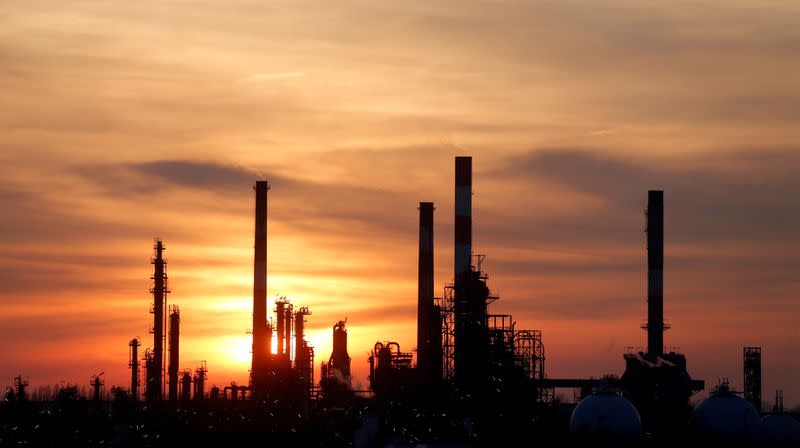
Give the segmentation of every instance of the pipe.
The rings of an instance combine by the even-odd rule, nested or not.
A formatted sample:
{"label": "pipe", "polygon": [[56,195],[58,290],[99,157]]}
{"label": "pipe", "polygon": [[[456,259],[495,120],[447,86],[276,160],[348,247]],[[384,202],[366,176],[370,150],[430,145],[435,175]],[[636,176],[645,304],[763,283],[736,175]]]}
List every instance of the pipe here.
{"label": "pipe", "polygon": [[663,191],[657,190],[649,190],[648,195],[647,222],[648,271],[648,321],[647,325],[648,341],[648,356],[653,357],[661,356],[663,352],[663,333],[665,329],[663,314],[663,250],[664,222]]}

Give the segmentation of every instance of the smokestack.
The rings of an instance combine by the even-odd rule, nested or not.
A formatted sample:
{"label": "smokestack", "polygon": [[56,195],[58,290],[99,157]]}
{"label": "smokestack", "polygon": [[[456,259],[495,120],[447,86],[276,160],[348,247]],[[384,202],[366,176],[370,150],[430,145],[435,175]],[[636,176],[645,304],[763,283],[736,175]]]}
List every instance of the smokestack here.
{"label": "smokestack", "polygon": [[485,284],[472,269],[471,263],[472,223],[472,157],[456,157],[455,176],[455,232],[453,318],[453,357],[454,379],[470,391],[473,386],[486,378],[489,355],[488,350],[488,338],[486,334],[486,300],[488,296],[488,289]]}
{"label": "smokestack", "polygon": [[419,249],[418,272],[418,317],[417,340],[417,367],[427,375],[433,363],[438,360],[433,359],[431,350],[432,338],[431,331],[436,321],[433,315],[434,305],[434,264],[433,233],[433,220],[434,204],[430,202],[420,202],[419,207],[420,220],[419,225]]}
{"label": "smokestack", "polygon": [[164,357],[164,348],[165,336],[164,332],[165,320],[166,295],[170,292],[167,286],[166,262],[163,258],[163,253],[165,247],[162,241],[157,239],[154,246],[155,256],[151,262],[154,266],[154,273],[153,277],[154,285],[151,291],[153,294],[153,304],[154,324],[153,328],[154,340],[152,366],[147,372],[148,376],[147,386],[148,400],[160,400],[162,397],[162,380]]}
{"label": "smokestack", "polygon": [[254,187],[256,193],[255,216],[254,272],[253,294],[252,353],[251,375],[255,378],[260,377],[267,358],[266,336],[267,308],[267,299],[266,295],[267,289],[267,193],[270,187],[267,181],[257,181]]}
{"label": "smokestack", "polygon": [[138,339],[134,338],[129,342],[130,354],[129,366],[131,369],[131,387],[130,391],[131,395],[131,399],[135,401],[138,400],[139,382],[139,366],[138,351],[139,343]]}
{"label": "smokestack", "polygon": [[455,158],[455,224],[454,233],[455,237],[454,246],[454,279],[458,279],[463,273],[471,269],[471,254],[472,232],[471,225],[472,205],[471,201],[472,191],[472,158],[467,156],[461,156]]}
{"label": "smokestack", "polygon": [[663,314],[663,240],[664,222],[663,191],[657,190],[649,190],[648,195],[647,223],[648,271],[648,321],[647,325],[648,341],[648,355],[654,357],[663,355],[663,333],[665,329]]}
{"label": "smokestack", "polygon": [[169,317],[169,354],[168,377],[169,384],[168,397],[170,401],[176,401],[178,398],[178,384],[179,380],[178,375],[179,353],[179,336],[180,314],[177,306],[173,304]]}

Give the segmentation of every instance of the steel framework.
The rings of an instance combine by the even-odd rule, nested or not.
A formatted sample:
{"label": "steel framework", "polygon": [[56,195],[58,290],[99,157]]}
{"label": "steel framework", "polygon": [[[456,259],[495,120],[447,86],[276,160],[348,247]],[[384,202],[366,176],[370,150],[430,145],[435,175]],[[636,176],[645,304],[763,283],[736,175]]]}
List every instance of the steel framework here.
{"label": "steel framework", "polygon": [[761,347],[744,347],[743,352],[744,384],[744,398],[756,407],[760,412],[762,408],[761,401],[761,394],[762,390],[761,381]]}

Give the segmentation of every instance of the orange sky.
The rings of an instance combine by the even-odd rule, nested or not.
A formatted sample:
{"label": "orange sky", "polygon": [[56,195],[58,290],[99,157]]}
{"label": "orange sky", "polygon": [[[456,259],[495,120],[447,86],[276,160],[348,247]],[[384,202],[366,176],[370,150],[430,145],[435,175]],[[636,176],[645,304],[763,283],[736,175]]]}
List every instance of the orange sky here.
{"label": "orange sky", "polygon": [[712,385],[723,376],[741,388],[741,346],[764,347],[764,398],[783,387],[788,405],[800,404],[798,329],[800,194],[800,126],[800,58],[800,5],[791,1],[670,2],[612,1],[457,1],[425,2],[210,0],[206,1],[74,2],[34,1],[0,3],[0,295],[4,304],[0,322],[0,384],[23,372],[36,385],[60,380],[87,384],[90,375],[105,370],[108,384],[127,384],[127,340],[137,335],[148,341],[150,255],[153,236],[166,240],[172,296],[182,309],[182,368],[207,360],[212,384],[247,379],[252,283],[252,183],[261,176],[270,180],[269,293],[312,308],[309,326],[318,361],[329,357],[331,324],[347,316],[355,374],[364,382],[367,351],[376,340],[394,339],[410,350],[415,339],[417,202],[436,201],[436,290],[451,278],[453,155],[474,155],[474,248],[484,254],[491,285],[502,297],[494,310],[514,314],[519,326],[543,330],[550,376],[594,376],[622,372],[624,347],[645,345],[645,254],[642,213],[649,187],[666,190],[665,312],[672,325],[665,342],[687,353],[690,373]]}

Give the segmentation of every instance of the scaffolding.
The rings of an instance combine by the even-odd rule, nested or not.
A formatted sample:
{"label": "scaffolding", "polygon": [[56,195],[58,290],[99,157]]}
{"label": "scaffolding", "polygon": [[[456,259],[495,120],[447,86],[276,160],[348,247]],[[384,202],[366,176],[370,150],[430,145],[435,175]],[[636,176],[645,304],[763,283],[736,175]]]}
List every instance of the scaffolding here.
{"label": "scaffolding", "polygon": [[[506,352],[504,356],[513,358],[514,366],[523,371],[525,377],[534,382],[538,382],[545,379],[545,353],[541,330],[518,330],[512,316],[508,314],[486,314],[486,323],[490,346],[494,347],[501,352]],[[454,305],[455,288],[453,284],[447,284],[444,289],[443,298],[437,298],[442,324],[442,358],[444,379],[453,379],[454,375],[455,320]],[[553,388],[537,387],[537,399],[541,402],[550,402],[553,396]],[[500,298],[496,295],[490,294],[487,298],[487,306]],[[485,256],[476,256],[478,269],[480,269]],[[479,278],[484,281],[489,277],[482,273]]]}
{"label": "scaffolding", "polygon": [[744,347],[743,352],[744,384],[744,398],[748,401],[760,412],[762,408],[761,397],[762,388],[761,381],[761,347]]}
{"label": "scaffolding", "polygon": [[455,331],[454,294],[455,288],[454,284],[447,284],[444,288],[444,293],[442,298],[435,299],[440,311],[441,324],[442,330],[442,363],[443,369],[442,371],[444,379],[449,380],[453,379],[455,365],[454,360]]}
{"label": "scaffolding", "polygon": [[205,397],[205,383],[207,379],[207,362],[204,360],[201,361],[201,366],[196,369],[193,379],[194,387],[194,400],[203,400]]}

